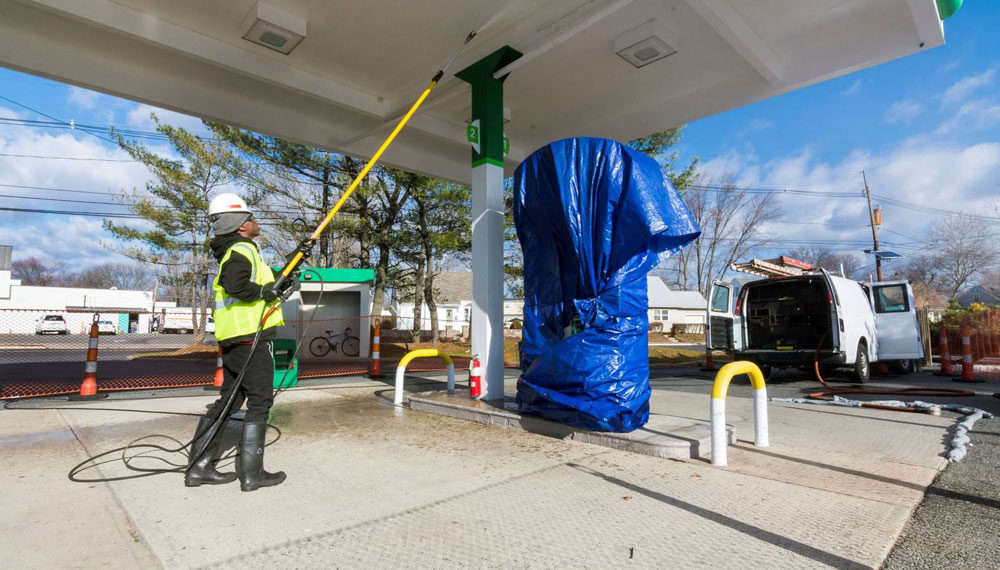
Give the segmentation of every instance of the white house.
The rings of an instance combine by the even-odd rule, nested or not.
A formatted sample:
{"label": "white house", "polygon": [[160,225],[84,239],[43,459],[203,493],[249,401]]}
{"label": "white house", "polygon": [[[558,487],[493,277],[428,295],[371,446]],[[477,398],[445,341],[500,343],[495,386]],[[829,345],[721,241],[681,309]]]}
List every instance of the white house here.
{"label": "white house", "polygon": [[707,303],[702,293],[695,291],[675,291],[670,289],[661,277],[649,275],[647,279],[648,297],[648,317],[651,324],[660,323],[664,332],[670,332],[675,325],[684,325],[685,332],[696,333],[704,333],[704,327]]}
{"label": "white house", "polygon": [[[451,271],[436,274],[434,278],[435,300],[438,316],[438,324],[439,332],[453,334],[462,334],[465,327],[469,327],[472,302],[472,272]],[[397,318],[397,328],[401,329],[412,330],[414,321],[414,303],[409,301],[395,303],[393,309]],[[523,299],[505,299],[503,303],[503,322],[505,328],[509,328],[515,320],[523,320]],[[431,330],[430,310],[425,303],[421,308],[420,330]],[[412,293],[406,292],[407,297],[412,298]]]}
{"label": "white house", "polygon": [[[446,271],[434,275],[435,302],[437,313],[439,332],[449,334],[462,334],[464,327],[469,327],[472,303],[472,272]],[[412,300],[399,302],[398,298],[394,308],[397,319],[396,329],[412,330],[414,325],[414,304]],[[420,330],[431,330],[431,315],[426,303],[421,305],[421,312],[419,326]],[[401,288],[397,292],[403,294],[405,298],[412,299],[412,294]]]}

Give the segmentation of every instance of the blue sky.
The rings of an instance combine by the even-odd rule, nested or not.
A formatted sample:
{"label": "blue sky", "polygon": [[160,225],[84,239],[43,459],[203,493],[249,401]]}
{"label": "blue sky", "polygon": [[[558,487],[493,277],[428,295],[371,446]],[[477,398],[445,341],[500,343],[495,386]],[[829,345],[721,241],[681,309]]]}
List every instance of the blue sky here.
{"label": "blue sky", "polygon": [[[839,243],[830,249],[858,252],[870,237],[859,171],[865,169],[873,193],[924,206],[1000,217],[1000,33],[1000,6],[993,0],[967,0],[959,12],[944,23],[947,45],[689,124],[680,148],[683,158],[698,157],[707,177],[731,175],[744,186],[858,193],[857,198],[777,197],[784,217],[764,230],[781,245],[763,254],[776,254],[800,241],[821,240]],[[108,195],[70,193],[12,187],[16,185],[112,192],[143,187],[149,174],[115,146],[79,131],[9,125],[0,120],[0,194],[21,197],[0,199],[0,206],[89,211],[128,211],[118,206],[28,200],[29,196],[110,202]],[[64,121],[152,131],[152,107],[0,68],[0,118],[48,120],[11,100]],[[65,263],[70,269],[125,259],[109,250],[109,236],[102,230],[100,217],[62,216],[0,211],[1,243],[15,245],[14,259],[35,256]],[[942,216],[886,205],[882,238],[901,253],[911,254],[929,246],[923,240],[928,227]],[[202,132],[198,119],[156,109],[163,120]],[[100,158],[108,161],[71,161],[1,156],[5,154]]]}
{"label": "blue sky", "polygon": [[[688,124],[680,152],[684,159],[698,156],[705,172],[734,175],[740,185],[839,192],[862,191],[862,168],[874,193],[927,206],[1000,217],[1000,68],[1000,5],[992,0],[968,0],[958,13],[945,21],[946,45]],[[784,214],[782,224],[771,224],[770,235],[777,238],[838,240],[848,242],[870,240],[865,201],[859,198],[833,199],[778,197]],[[929,225],[942,217],[884,204],[885,220],[880,238],[902,253],[911,254],[933,244],[921,243]],[[830,249],[860,253],[858,247],[847,244]],[[766,253],[782,253],[780,247]]]}

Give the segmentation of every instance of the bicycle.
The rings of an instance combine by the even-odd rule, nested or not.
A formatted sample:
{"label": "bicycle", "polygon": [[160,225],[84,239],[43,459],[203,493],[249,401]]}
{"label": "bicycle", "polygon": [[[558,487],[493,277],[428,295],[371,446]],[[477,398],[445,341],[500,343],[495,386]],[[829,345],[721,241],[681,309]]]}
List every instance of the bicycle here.
{"label": "bicycle", "polygon": [[327,336],[321,336],[313,338],[310,342],[309,347],[311,354],[317,357],[321,357],[326,355],[332,351],[337,352],[339,347],[341,353],[346,356],[355,357],[359,355],[360,341],[358,337],[350,335],[352,329],[347,326],[342,334],[334,335],[332,330],[325,331]]}

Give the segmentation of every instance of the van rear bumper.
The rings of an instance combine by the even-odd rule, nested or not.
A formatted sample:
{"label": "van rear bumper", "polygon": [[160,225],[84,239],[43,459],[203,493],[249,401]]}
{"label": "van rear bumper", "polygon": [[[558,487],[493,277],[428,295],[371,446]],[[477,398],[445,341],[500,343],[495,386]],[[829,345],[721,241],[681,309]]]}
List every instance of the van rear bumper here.
{"label": "van rear bumper", "polygon": [[[735,354],[738,360],[749,360],[761,364],[773,366],[798,366],[812,364],[817,358],[816,350],[796,350],[784,351],[762,350],[750,350]],[[822,350],[819,353],[819,363],[829,365],[844,365],[846,361],[846,354],[840,351]]]}

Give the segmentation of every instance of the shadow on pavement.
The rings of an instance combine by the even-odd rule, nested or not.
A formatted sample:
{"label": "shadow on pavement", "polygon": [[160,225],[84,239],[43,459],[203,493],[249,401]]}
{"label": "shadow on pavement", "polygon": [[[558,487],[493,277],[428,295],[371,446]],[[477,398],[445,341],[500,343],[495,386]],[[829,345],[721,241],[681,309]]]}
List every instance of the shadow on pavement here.
{"label": "shadow on pavement", "polygon": [[567,463],[568,466],[622,487],[677,508],[682,509],[705,519],[724,526],[821,563],[840,569],[868,569],[868,566],[781,535],[768,531],[721,514],[633,484],[575,463]]}

